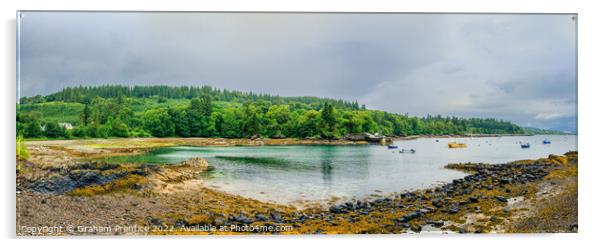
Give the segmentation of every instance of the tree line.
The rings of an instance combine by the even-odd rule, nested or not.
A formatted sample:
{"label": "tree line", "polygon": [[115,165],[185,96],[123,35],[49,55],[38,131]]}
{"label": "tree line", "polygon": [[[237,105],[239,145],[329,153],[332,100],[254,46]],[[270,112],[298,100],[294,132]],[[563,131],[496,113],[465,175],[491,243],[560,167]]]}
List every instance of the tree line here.
{"label": "tree line", "polygon": [[[44,122],[42,113],[38,111],[17,111],[17,131],[28,138],[75,138],[138,137],[213,137],[236,138],[264,137],[275,138],[321,138],[330,139],[341,138],[348,134],[365,133],[380,133],[391,136],[461,134],[515,134],[524,132],[522,128],[510,122],[493,119],[447,117],[437,116],[416,117],[373,110],[368,110],[354,102],[308,97],[309,101],[299,101],[305,97],[281,97],[246,93],[236,99],[226,100],[226,96],[236,91],[217,90],[204,87],[196,88],[203,92],[189,99],[190,87],[171,87],[161,86],[139,87],[102,86],[98,87],[81,87],[45,96],[42,102],[55,101],[79,102],[84,106],[78,114],[78,121],[72,122],[73,128],[67,128],[66,124],[53,121]],[[40,104],[29,98],[20,104]],[[167,99],[186,99],[178,103],[171,103]],[[100,93],[91,97],[92,92]]]}
{"label": "tree line", "polygon": [[257,93],[215,88],[207,85],[201,86],[174,86],[156,85],[146,86],[103,85],[99,86],[87,86],[67,87],[58,92],[44,96],[39,95],[31,97],[22,97],[19,102],[23,104],[32,103],[37,103],[57,101],[85,103],[96,97],[109,98],[127,97],[136,98],[146,98],[157,97],[171,99],[191,99],[209,95],[214,101],[223,101],[243,103],[249,101],[268,101],[277,104],[293,104],[297,103],[306,104],[320,104],[327,102],[337,108],[352,109],[365,109],[365,105],[359,105],[357,101],[347,101],[340,99],[334,99],[322,98],[311,96],[302,96],[286,97],[268,94],[257,94]]}

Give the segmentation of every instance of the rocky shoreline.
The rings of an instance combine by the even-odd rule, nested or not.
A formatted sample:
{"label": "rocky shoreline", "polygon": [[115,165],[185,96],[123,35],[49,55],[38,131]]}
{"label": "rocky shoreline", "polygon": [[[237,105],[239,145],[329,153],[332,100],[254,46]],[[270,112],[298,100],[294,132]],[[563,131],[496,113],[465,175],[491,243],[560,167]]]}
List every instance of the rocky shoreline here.
{"label": "rocky shoreline", "polygon": [[[28,226],[69,225],[91,225],[96,226],[129,225],[140,226],[144,232],[65,232],[40,235],[135,234],[204,234],[273,233],[256,229],[280,227],[282,234],[338,234],[371,233],[445,232],[470,233],[505,232],[577,232],[576,206],[577,201],[561,204],[559,197],[576,195],[577,171],[577,152],[570,152],[562,156],[551,155],[546,158],[499,164],[451,164],[446,167],[467,172],[465,177],[431,189],[398,193],[377,199],[353,200],[327,207],[312,207],[300,210],[291,206],[266,203],[221,192],[203,185],[200,175],[211,167],[202,159],[193,160],[170,166],[135,164],[112,164],[76,161],[81,157],[94,152],[81,147],[65,145],[58,147],[48,146],[44,149],[32,149],[32,157],[68,155],[66,164],[39,164],[31,160],[19,160],[22,170],[17,176],[17,235],[38,235],[26,230]],[[111,149],[115,153],[122,152],[124,144],[91,142],[94,151]],[[225,225],[248,226],[255,228],[237,228],[226,231],[207,231],[203,229]],[[546,228],[539,228],[542,213],[551,214],[563,213],[562,217],[550,217]],[[156,145],[173,145],[173,140],[163,140]],[[97,154],[107,155],[106,151]]]}
{"label": "rocky shoreline", "polygon": [[[262,214],[248,215],[241,214],[228,217],[226,224],[290,224],[295,227],[297,233],[311,234],[328,233],[403,233],[427,231],[434,232],[478,233],[495,232],[513,232],[512,226],[529,207],[520,207],[520,203],[538,199],[538,190],[534,185],[544,182],[557,183],[549,175],[562,171],[571,170],[577,165],[577,152],[572,152],[562,156],[554,156],[534,161],[523,161],[505,164],[451,164],[446,168],[466,171],[470,174],[461,179],[457,179],[447,184],[430,189],[401,193],[388,197],[371,200],[356,200],[330,206],[327,210],[317,209],[310,209],[276,217],[267,217]],[[558,228],[552,232],[577,232],[577,218],[574,217]]]}
{"label": "rocky shoreline", "polygon": [[428,138],[430,139],[435,138],[439,138],[443,139],[448,138],[473,138],[494,137],[516,136],[534,136],[530,134],[451,134],[449,135],[420,135],[400,136],[396,136],[390,137],[394,140],[411,140],[424,138]]}

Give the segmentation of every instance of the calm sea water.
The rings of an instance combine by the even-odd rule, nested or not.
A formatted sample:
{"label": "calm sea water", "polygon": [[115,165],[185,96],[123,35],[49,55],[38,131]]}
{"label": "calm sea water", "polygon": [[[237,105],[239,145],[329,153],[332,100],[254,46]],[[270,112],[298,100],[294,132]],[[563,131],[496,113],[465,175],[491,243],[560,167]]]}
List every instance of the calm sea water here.
{"label": "calm sea water", "polygon": [[[347,198],[363,198],[377,194],[384,195],[395,192],[429,187],[461,177],[466,174],[444,168],[445,164],[460,162],[476,162],[499,163],[523,159],[532,159],[546,157],[550,154],[563,154],[568,151],[577,150],[577,136],[528,136],[473,138],[429,138],[394,142],[401,149],[416,149],[415,153],[400,153],[383,146],[372,145],[344,146],[267,146],[245,147],[190,147],[184,146],[159,149],[145,155],[122,157],[120,161],[131,161],[155,163],[175,163],[194,157],[203,157],[215,168],[205,179],[208,184],[224,191],[261,200],[282,203],[296,203],[303,201],[325,200],[334,197]],[[466,143],[468,148],[449,149],[446,144],[452,141]],[[520,147],[520,142],[532,144],[530,148],[524,149]],[[553,142],[547,145],[541,144],[545,138]]]}

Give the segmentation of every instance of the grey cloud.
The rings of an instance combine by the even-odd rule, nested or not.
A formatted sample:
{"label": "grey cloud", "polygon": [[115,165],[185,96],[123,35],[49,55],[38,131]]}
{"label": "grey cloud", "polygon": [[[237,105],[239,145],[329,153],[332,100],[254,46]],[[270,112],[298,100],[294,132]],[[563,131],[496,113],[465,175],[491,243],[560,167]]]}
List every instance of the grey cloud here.
{"label": "grey cloud", "polygon": [[285,95],[312,95],[357,100],[371,108],[418,115],[434,114],[500,118],[514,121],[522,125],[571,130],[576,130],[576,97],[575,24],[570,15],[478,15],[444,14],[306,14],[224,13],[97,13],[25,12],[21,22],[21,95],[26,96],[51,93],[66,86],[106,84],[110,83],[188,85],[209,84],[216,87]]}

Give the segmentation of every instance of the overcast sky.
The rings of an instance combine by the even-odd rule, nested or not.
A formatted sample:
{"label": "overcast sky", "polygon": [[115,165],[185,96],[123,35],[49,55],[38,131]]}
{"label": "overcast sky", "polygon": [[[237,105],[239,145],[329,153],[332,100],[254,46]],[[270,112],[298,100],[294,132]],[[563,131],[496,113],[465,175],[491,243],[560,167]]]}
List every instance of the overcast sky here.
{"label": "overcast sky", "polygon": [[455,14],[283,14],[249,13],[55,13],[25,12],[20,21],[21,43],[21,96],[46,95],[67,86],[113,84],[211,85],[215,87],[290,96],[306,95],[357,100],[369,108],[413,115],[437,114],[470,117],[493,117],[512,121],[520,125],[562,130],[576,130],[576,22],[571,15],[477,15]]}

